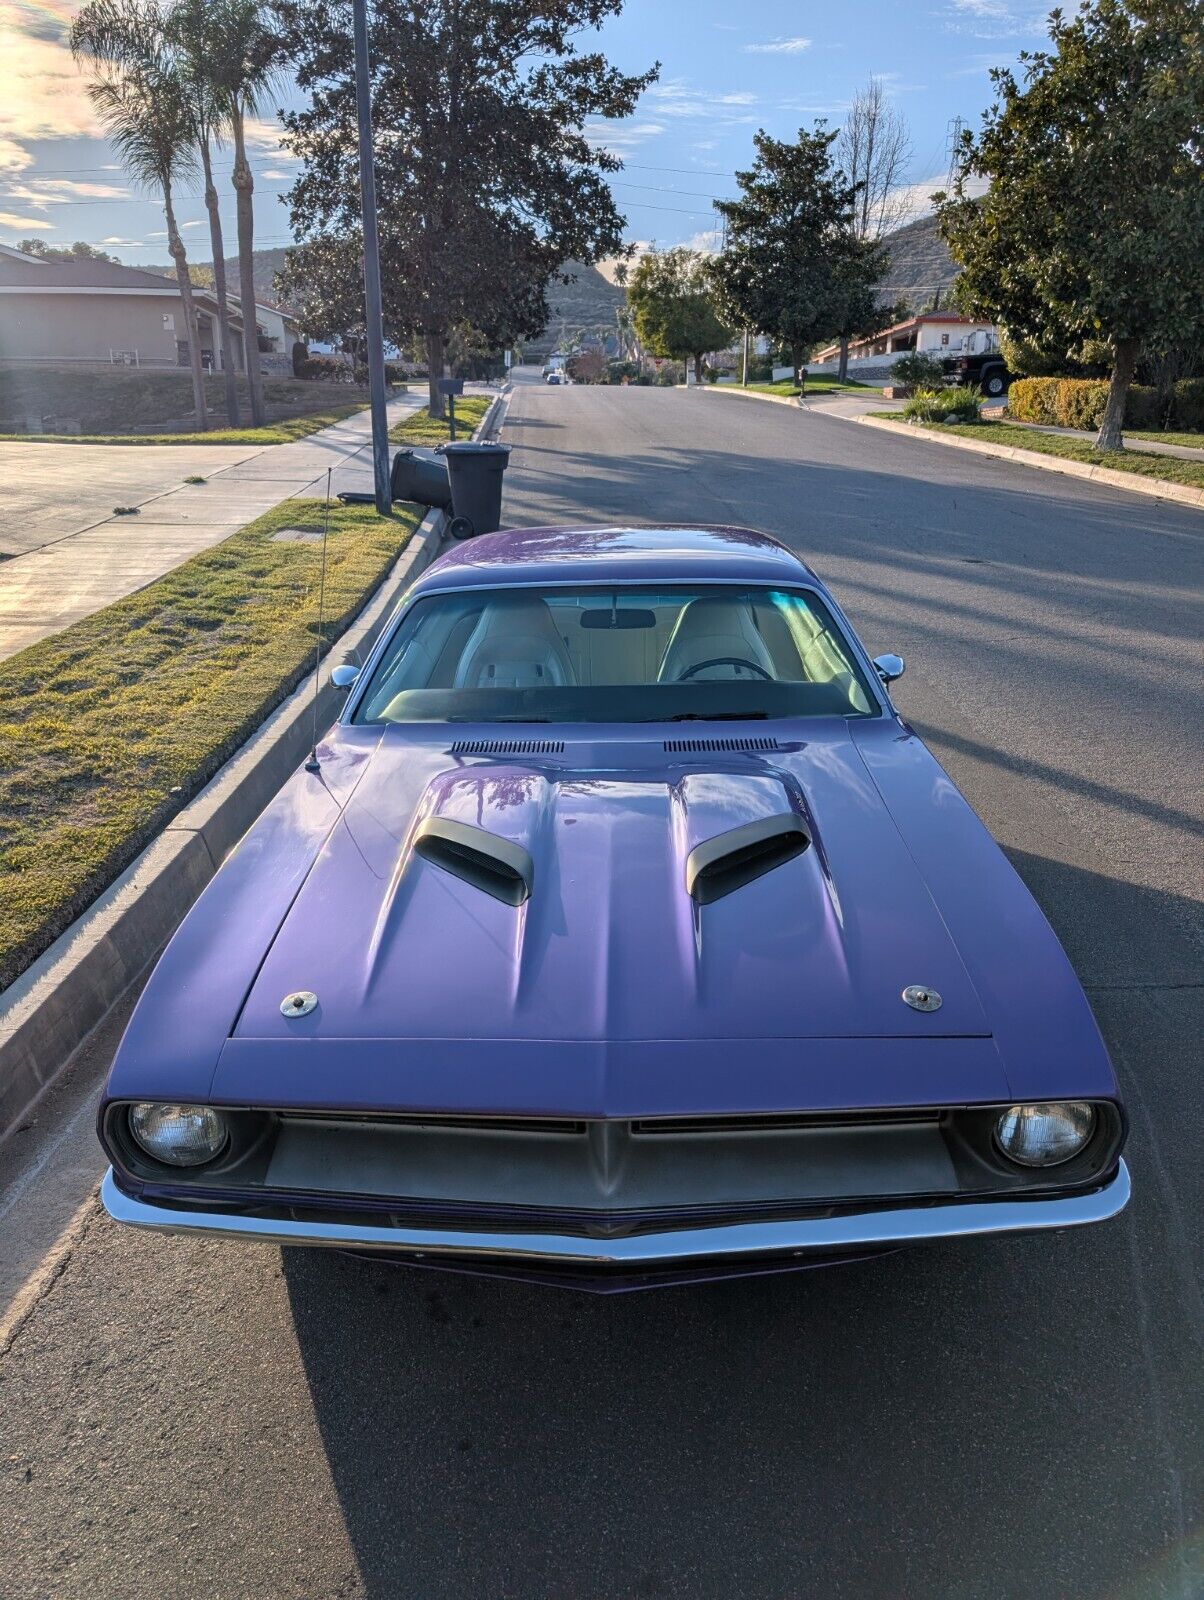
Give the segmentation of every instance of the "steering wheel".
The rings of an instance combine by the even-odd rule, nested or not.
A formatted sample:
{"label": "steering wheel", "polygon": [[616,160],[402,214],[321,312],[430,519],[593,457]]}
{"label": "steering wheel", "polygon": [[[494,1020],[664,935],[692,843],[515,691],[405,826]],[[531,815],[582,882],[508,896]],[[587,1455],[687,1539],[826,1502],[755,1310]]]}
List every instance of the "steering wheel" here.
{"label": "steering wheel", "polygon": [[722,666],[746,667],[764,681],[774,681],[773,674],[757,663],[745,658],[733,657],[720,657],[706,660],[695,664],[679,675],[677,682],[686,682],[698,673],[713,667]]}

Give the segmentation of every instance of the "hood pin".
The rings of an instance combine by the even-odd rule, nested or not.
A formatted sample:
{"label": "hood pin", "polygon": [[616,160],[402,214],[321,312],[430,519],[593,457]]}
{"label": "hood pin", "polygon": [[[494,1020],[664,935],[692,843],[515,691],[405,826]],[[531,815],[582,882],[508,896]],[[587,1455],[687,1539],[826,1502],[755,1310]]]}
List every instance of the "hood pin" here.
{"label": "hood pin", "polygon": [[934,1012],[942,1006],[942,997],[933,989],[923,985],[908,985],[902,992],[902,998],[909,1007],[920,1012]]}
{"label": "hood pin", "polygon": [[285,1017],[292,1018],[301,1017],[307,1015],[315,1010],[318,1003],[316,994],[310,991],[297,991],[285,996],[280,1005],[280,1011]]}

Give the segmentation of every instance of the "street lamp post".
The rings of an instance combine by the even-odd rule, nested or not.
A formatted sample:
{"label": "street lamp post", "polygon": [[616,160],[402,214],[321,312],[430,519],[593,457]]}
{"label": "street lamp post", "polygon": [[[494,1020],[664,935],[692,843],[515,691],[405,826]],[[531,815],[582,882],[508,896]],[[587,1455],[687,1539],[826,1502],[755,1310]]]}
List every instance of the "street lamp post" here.
{"label": "street lamp post", "polygon": [[353,0],[353,16],[362,219],[367,358],[369,381],[375,504],[379,514],[388,515],[391,508],[391,498],[383,327],[371,112],[371,90],[368,47],[367,0]]}

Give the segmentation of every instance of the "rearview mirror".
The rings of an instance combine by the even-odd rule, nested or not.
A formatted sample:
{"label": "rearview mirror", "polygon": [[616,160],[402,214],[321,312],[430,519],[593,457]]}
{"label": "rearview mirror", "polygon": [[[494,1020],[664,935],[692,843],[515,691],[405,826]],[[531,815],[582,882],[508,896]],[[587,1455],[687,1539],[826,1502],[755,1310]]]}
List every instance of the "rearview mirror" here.
{"label": "rearview mirror", "polygon": [[350,664],[341,664],[333,669],[330,676],[331,683],[336,690],[348,691],[357,681],[360,669]]}
{"label": "rearview mirror", "polygon": [[903,658],[897,654],[887,653],[874,658],[873,664],[883,684],[888,685],[902,676],[905,670],[905,663]]}

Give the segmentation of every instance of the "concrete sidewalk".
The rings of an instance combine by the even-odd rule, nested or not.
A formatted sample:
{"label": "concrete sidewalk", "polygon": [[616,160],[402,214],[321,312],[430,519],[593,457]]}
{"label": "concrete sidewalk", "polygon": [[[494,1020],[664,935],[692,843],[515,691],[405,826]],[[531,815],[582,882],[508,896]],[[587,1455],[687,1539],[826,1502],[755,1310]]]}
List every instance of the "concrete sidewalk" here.
{"label": "concrete sidewalk", "polygon": [[[99,446],[17,443],[0,445],[0,472],[6,485],[0,531],[0,651],[0,660],[146,585],[205,548],[222,540],[286,498],[325,494],[327,469],[332,469],[332,490],[371,490],[370,415],[366,409],[304,439],[287,444],[262,446]],[[412,391],[390,403],[391,424],[424,404],[424,391]],[[114,516],[116,505],[137,505],[138,515]],[[205,477],[204,484],[186,484],[182,479],[193,474]]]}
{"label": "concrete sidewalk", "polygon": [[[1135,452],[1168,456],[1191,461],[1204,462],[1204,448],[1178,445],[1141,438],[1126,430],[1124,434],[1125,448]],[[999,420],[1006,421],[1010,426],[1022,428],[1035,432],[1075,439],[1094,444],[1097,437],[1096,431],[1087,431],[1051,425],[1044,425],[1021,422],[1011,417],[1001,416]]]}

